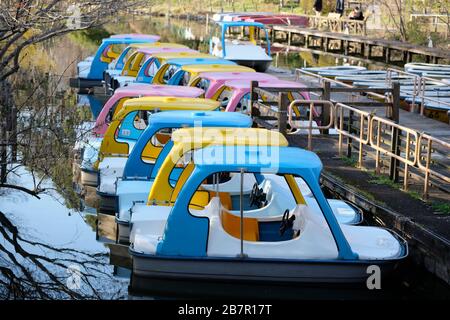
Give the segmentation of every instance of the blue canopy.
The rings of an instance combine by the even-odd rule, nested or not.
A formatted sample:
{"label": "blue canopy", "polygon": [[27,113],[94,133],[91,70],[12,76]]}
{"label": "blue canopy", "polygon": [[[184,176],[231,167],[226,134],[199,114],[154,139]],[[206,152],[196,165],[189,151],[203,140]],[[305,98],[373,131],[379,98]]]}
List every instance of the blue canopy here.
{"label": "blue canopy", "polygon": [[90,79],[99,79],[99,80],[103,79],[103,72],[108,68],[108,63],[101,61],[100,58],[102,56],[103,52],[108,46],[116,44],[121,44],[144,43],[152,43],[156,41],[154,38],[148,37],[150,38],[141,37],[137,38],[127,37],[122,38],[118,37],[116,38],[109,38],[103,39],[101,44],[97,50],[92,62],[87,78]]}
{"label": "blue canopy", "polygon": [[150,118],[149,124],[137,141],[132,151],[129,156],[124,169],[123,179],[144,178],[149,178],[156,175],[153,171],[157,171],[164,160],[166,155],[170,151],[170,147],[163,149],[154,164],[143,162],[141,158],[145,147],[150,139],[159,131],[164,128],[206,127],[250,127],[252,124],[252,120],[249,116],[239,113],[232,113],[216,111],[198,112],[200,111],[172,111],[170,112],[162,112],[153,114]]}
{"label": "blue canopy", "polygon": [[163,238],[157,245],[157,255],[166,256],[186,256],[203,258],[207,256],[207,251],[209,227],[209,218],[192,216],[189,210],[189,203],[194,193],[206,178],[212,174],[220,172],[239,172],[242,168],[247,173],[253,173],[270,172],[280,174],[290,174],[302,177],[313,193],[336,242],[339,255],[338,259],[351,260],[357,258],[346,239],[328,202],[320,189],[319,180],[322,164],[318,156],[314,153],[300,148],[290,147],[244,146],[211,146],[196,151],[193,156],[195,168],[181,189],[167,221]]}

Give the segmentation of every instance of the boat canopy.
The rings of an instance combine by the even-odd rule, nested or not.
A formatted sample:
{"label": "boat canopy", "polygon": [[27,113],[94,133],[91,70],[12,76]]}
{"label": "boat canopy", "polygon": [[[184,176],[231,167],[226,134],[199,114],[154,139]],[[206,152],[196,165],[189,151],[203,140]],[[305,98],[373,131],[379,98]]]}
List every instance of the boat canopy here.
{"label": "boat canopy", "polygon": [[113,51],[113,45],[128,45],[134,43],[151,43],[156,42],[160,38],[157,36],[148,35],[150,36],[130,37],[119,37],[109,38],[103,39],[101,44],[97,50],[96,54],[95,54],[87,76],[88,79],[102,79],[103,75],[103,71],[107,69],[109,63],[115,59],[119,57],[119,53]]}
{"label": "boat canopy", "polygon": [[[223,172],[239,172],[243,169],[245,173],[274,173],[286,177],[299,176],[307,183],[319,204],[327,224],[332,232],[338,251],[338,259],[349,260],[357,259],[358,255],[353,252],[338,223],[329,204],[320,189],[319,180],[322,164],[318,156],[314,153],[303,149],[290,147],[236,146],[213,145],[194,152],[193,159],[193,165],[190,169],[186,180],[177,195],[177,199],[168,216],[163,237],[156,245],[156,255],[170,257],[178,256],[193,257],[207,257],[208,241],[210,222],[209,217],[195,216],[189,210],[190,203],[204,180],[213,174]],[[230,153],[240,156],[229,157]],[[181,182],[181,178],[175,187]]]}
{"label": "boat canopy", "polygon": [[[101,162],[105,156],[113,156],[117,157],[124,156],[128,156],[129,152],[129,145],[125,142],[119,142],[116,138],[116,130],[123,137],[127,137],[127,132],[123,131],[130,131],[130,128],[134,127],[134,121],[139,111],[148,111],[152,112],[182,110],[192,110],[211,111],[219,108],[219,102],[208,99],[194,98],[162,97],[157,96],[153,97],[144,97],[126,100],[122,109],[113,119],[106,131],[99,150],[99,158],[95,166],[96,168],[99,162]],[[139,136],[144,131],[141,128]]]}
{"label": "boat canopy", "polygon": [[136,78],[136,82],[148,83],[152,82],[154,76],[158,70],[161,65],[161,61],[165,61],[168,59],[165,57],[170,57],[170,53],[175,53],[192,54],[197,57],[204,55],[192,49],[176,48],[142,48],[140,50],[150,57],[145,60],[138,72]]}
{"label": "boat canopy", "polygon": [[[148,142],[162,129],[172,128],[182,128],[195,127],[196,133],[200,129],[207,127],[251,127],[252,123],[252,119],[248,116],[237,113],[226,113],[215,111],[173,111],[171,112],[162,112],[152,115],[150,118],[148,127],[144,131],[130,153],[129,158],[125,166],[123,176],[124,179],[130,178],[132,179],[138,177],[154,178],[165,157],[170,150],[171,146],[167,148],[166,153],[158,156],[155,163],[149,163],[142,161],[143,155],[153,154],[147,149],[152,148],[157,148],[153,144]],[[161,150],[163,146],[157,147]]]}
{"label": "boat canopy", "polygon": [[278,79],[277,77],[266,73],[247,71],[241,72],[243,71],[221,72],[213,72],[209,71],[207,72],[201,72],[198,76],[191,80],[190,85],[195,86],[201,88],[205,91],[205,98],[211,98],[215,94],[219,87],[223,85],[225,81],[230,80],[238,80],[236,79],[256,81],[272,80],[274,81]]}
{"label": "boat canopy", "polygon": [[109,114],[111,121],[122,108],[126,100],[143,96],[167,96],[193,98],[200,97],[205,93],[202,89],[179,86],[168,86],[145,84],[134,84],[136,85],[122,87],[115,90],[114,94],[107,100],[96,120],[95,127],[92,133],[99,135],[103,135],[108,127],[108,122],[107,120]]}
{"label": "boat canopy", "polygon": [[[220,95],[224,94],[226,98],[222,107],[228,112],[233,112],[238,110],[242,112],[249,112],[249,107],[251,84],[251,79],[246,80],[231,80],[225,81],[221,87],[217,89],[215,93],[210,97],[215,100],[222,100]],[[301,90],[306,86],[299,82],[276,79],[262,79],[259,81],[259,86],[267,88],[281,88],[286,89],[287,94],[290,101],[297,100],[295,99],[309,100],[310,98],[309,92]],[[298,117],[300,114],[297,109],[293,109]],[[318,116],[317,110],[314,110],[314,116]],[[247,100],[247,102],[243,104],[243,100]],[[245,106],[246,104],[247,110],[244,110]],[[263,101],[266,98],[262,97]]]}
{"label": "boat canopy", "polygon": [[[153,83],[158,84],[168,84],[174,74],[180,69],[184,66],[189,65],[236,65],[236,63],[208,55],[207,57],[203,57],[195,56],[188,58],[183,58],[167,59],[165,63],[159,68],[155,75],[153,79]],[[172,84],[179,84],[177,83],[169,83]]]}
{"label": "boat canopy", "polygon": [[[149,195],[147,204],[157,203],[165,203],[168,205],[179,195],[174,193],[175,188],[169,183],[169,178],[172,171],[182,157],[187,153],[193,150],[206,147],[210,145],[223,145],[236,146],[241,145],[266,147],[269,146],[287,146],[288,142],[284,136],[279,132],[256,128],[241,128],[237,129],[223,128],[184,128],[174,132],[172,135],[173,146],[161,165]],[[181,187],[180,183],[177,190]]]}

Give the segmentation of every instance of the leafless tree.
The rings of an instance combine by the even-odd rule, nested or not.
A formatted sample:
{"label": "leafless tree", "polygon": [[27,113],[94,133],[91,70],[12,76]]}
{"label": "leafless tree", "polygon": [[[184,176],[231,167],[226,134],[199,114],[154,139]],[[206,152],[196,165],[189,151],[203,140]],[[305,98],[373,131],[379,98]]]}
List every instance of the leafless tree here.
{"label": "leafless tree", "polygon": [[[57,92],[58,84],[66,80],[62,75],[47,73],[24,64],[31,49],[42,50],[52,39],[71,32],[100,26],[121,13],[144,2],[137,0],[120,1],[111,0],[0,0],[0,194],[15,189],[38,198],[44,193],[51,193],[43,183],[48,176],[52,177],[59,192],[70,199],[72,193],[66,185],[71,172],[67,157],[72,143],[77,139],[76,125],[83,119],[82,113],[68,100],[72,97],[65,92]],[[0,212],[0,286],[0,298],[40,298],[44,299],[63,298],[102,298],[101,291],[96,285],[96,277],[110,275],[106,272],[107,260],[105,255],[86,253],[71,249],[55,248],[48,244],[32,241],[22,234],[6,214]],[[67,266],[75,261],[82,269],[80,275],[85,288],[82,292],[69,289],[65,284]],[[24,186],[10,178],[15,176],[21,166],[26,166],[33,176],[33,186]],[[41,249],[42,254],[37,254],[26,249],[31,246]]]}
{"label": "leafless tree", "polygon": [[390,23],[392,23],[395,29],[399,34],[402,41],[408,41],[407,26],[407,20],[405,20],[405,6],[406,0],[377,0],[380,4],[385,10],[389,17]]}
{"label": "leafless tree", "polygon": [[22,61],[26,55],[26,49],[43,43],[53,38],[70,32],[99,26],[108,21],[112,17],[143,2],[132,0],[127,1],[105,0],[83,0],[79,1],[65,0],[0,0],[0,117],[1,121],[0,126],[0,187],[14,187],[7,183],[7,171],[6,167],[8,163],[7,146],[17,146],[16,117],[18,111],[14,101],[14,95],[15,89],[11,80],[21,68]]}

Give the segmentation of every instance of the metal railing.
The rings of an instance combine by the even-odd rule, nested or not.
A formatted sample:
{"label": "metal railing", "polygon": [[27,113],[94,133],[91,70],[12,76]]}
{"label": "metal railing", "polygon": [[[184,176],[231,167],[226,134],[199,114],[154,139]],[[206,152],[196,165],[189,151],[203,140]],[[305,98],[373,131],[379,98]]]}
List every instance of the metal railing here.
{"label": "metal railing", "polygon": [[[435,177],[443,181],[447,186],[450,185],[450,176],[445,174],[445,171],[449,172],[450,166],[449,167],[450,159],[450,143],[444,141],[424,133],[420,135],[418,144],[417,157],[417,164],[420,169],[424,172],[424,189],[423,191],[424,197],[428,197],[428,192],[430,181],[430,177]],[[441,162],[442,171],[439,171],[431,167],[433,163],[438,163],[439,161],[433,158],[433,153],[438,154],[444,158],[444,163]],[[442,149],[439,153],[437,149],[433,149],[433,143],[435,148],[437,144],[437,146]],[[425,156],[421,153],[426,150]],[[422,148],[424,142],[426,148]],[[425,163],[422,162],[423,159]]]}
{"label": "metal railing", "polygon": [[[343,140],[344,136],[353,140],[357,141],[359,143],[358,164],[360,166],[362,166],[363,156],[363,145],[368,144],[369,142],[370,132],[369,125],[370,121],[371,113],[366,112],[349,106],[341,103],[335,105],[335,109],[336,118],[334,119],[335,123],[335,128],[338,133],[338,151],[340,156],[342,156],[342,150]],[[359,118],[360,127],[355,134],[351,131],[353,114],[356,114]],[[348,123],[344,123],[344,118],[348,118]],[[348,111],[348,116],[346,117],[345,111]],[[367,124],[367,128],[363,127],[366,122]],[[346,127],[349,130],[345,130]],[[360,134],[357,134],[358,130]]]}
{"label": "metal railing", "polygon": [[[358,149],[358,166],[363,167],[364,154],[372,157],[375,161],[375,172],[380,173],[384,161],[389,160],[389,177],[395,181],[399,178],[399,173],[403,171],[403,188],[407,191],[411,177],[416,177],[423,182],[423,197],[427,199],[429,192],[429,186],[432,185],[445,192],[450,192],[448,186],[450,182],[450,143],[401,125],[392,120],[377,116],[344,103],[334,103],[328,100],[296,100],[286,103],[286,92],[280,92],[276,101],[277,94],[272,89],[270,95],[272,99],[270,103],[254,100],[252,105],[267,115],[268,110],[271,114],[270,119],[266,115],[260,118],[270,120],[270,129],[277,129],[284,134],[290,134],[286,128],[286,122],[294,129],[307,129],[307,146],[308,150],[313,150],[313,138],[323,136],[318,134],[313,134],[313,130],[318,129],[323,133],[328,129],[335,129],[338,135],[338,153],[342,157],[344,138],[347,138],[347,156],[351,158],[352,146]],[[328,109],[329,120],[316,126],[313,122],[317,120],[313,117],[314,111],[319,106]],[[302,118],[298,116],[300,106],[309,109],[309,115],[302,119],[308,121],[306,125],[295,122]],[[265,89],[257,87],[252,91],[252,95],[266,93]],[[258,116],[259,111],[254,114],[256,123],[260,124]]]}
{"label": "metal railing", "polygon": [[[329,129],[333,126],[334,122],[334,106],[332,102],[323,100],[295,100],[290,103],[288,110],[288,122],[291,127],[298,130],[304,129],[308,129],[308,150],[312,150],[312,141],[313,129],[320,130],[324,130]],[[320,105],[323,112],[323,108],[328,108],[330,116],[327,124],[325,125],[321,124],[313,127],[314,115],[316,110],[315,105]],[[301,106],[305,107],[309,109],[308,124],[309,125],[305,126],[299,125],[296,121],[293,116],[295,114],[299,114],[300,112],[299,107]],[[294,110],[297,109],[297,112]]]}

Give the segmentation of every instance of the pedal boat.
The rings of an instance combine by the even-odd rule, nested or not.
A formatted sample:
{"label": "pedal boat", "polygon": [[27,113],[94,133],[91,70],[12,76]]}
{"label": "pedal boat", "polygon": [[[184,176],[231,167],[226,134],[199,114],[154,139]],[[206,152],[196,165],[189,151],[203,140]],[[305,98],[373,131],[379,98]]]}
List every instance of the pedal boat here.
{"label": "pedal boat", "polygon": [[[144,132],[146,126],[145,119],[139,115],[150,118],[152,113],[164,111],[184,110],[207,111],[217,110],[219,106],[218,102],[209,99],[195,98],[163,97],[154,96],[130,99],[125,102],[121,111],[115,116],[105,132],[99,151],[98,159],[94,165],[94,170],[98,170],[98,179],[97,194],[99,197],[100,212],[115,214],[117,211],[117,200],[115,192],[115,186],[117,179],[122,176],[124,167],[130,152],[133,148],[140,135]],[[145,156],[147,161],[154,162],[160,150],[159,148],[150,147]],[[115,137],[124,137],[119,140]]]}
{"label": "pedal boat", "polygon": [[128,75],[131,77],[148,58],[155,54],[162,53],[185,52],[189,53],[198,52],[183,45],[168,43],[163,43],[158,42],[150,44],[133,44],[124,49],[118,58],[110,64],[110,66],[104,73],[104,81],[105,89],[113,91],[118,84],[112,80],[114,78],[122,75],[126,64],[130,62],[129,66],[132,72]]}
{"label": "pedal boat", "polygon": [[266,73],[254,72],[202,72],[196,77],[191,80],[189,85],[197,87],[205,90],[205,98],[211,98],[224,83],[229,80],[238,80],[261,81],[271,80],[275,81],[279,79],[277,77]]}
{"label": "pedal boat", "polygon": [[[144,159],[150,144],[161,135],[163,130],[171,132],[177,129],[195,127],[194,134],[201,134],[209,128],[223,127],[232,128],[249,128],[253,124],[251,117],[237,113],[226,113],[218,111],[198,112],[200,111],[172,111],[171,113],[163,112],[152,115],[149,120],[149,124],[142,134],[130,153],[124,168],[122,177],[117,180],[116,187],[116,191],[118,206],[118,210],[116,213],[116,222],[118,226],[118,242],[128,244],[129,238],[129,231],[130,213],[132,208],[135,203],[145,203],[154,180],[165,159],[172,149],[173,141],[169,141],[164,146],[157,146],[160,150],[154,163],[150,163]],[[173,172],[169,174],[170,181],[176,181],[181,168],[173,168]],[[169,132],[166,137],[171,137]]]}
{"label": "pedal boat", "polygon": [[[180,84],[187,85],[190,78],[197,76],[200,72],[209,71],[226,71],[230,72],[235,71],[245,71],[250,72],[255,71],[249,68],[244,68],[230,61],[220,59],[216,57],[210,58],[197,58],[175,59],[169,60],[159,68],[154,77],[152,83],[157,84],[180,85]],[[180,82],[187,77],[186,72],[190,77],[183,83]]]}
{"label": "pedal boat", "polygon": [[[231,283],[249,282],[287,284],[343,284],[366,285],[372,266],[379,267],[381,281],[393,272],[399,263],[408,253],[407,243],[395,233],[384,228],[367,226],[352,226],[339,224],[320,188],[319,181],[322,164],[317,155],[309,151],[291,147],[255,148],[251,146],[212,146],[193,152],[193,165],[186,167],[187,171],[181,174],[187,177],[179,180],[175,187],[179,192],[173,206],[152,206],[154,212],[146,212],[138,218],[139,213],[133,213],[130,250],[133,268],[130,285],[131,290],[147,290],[148,280],[157,279],[224,281]],[[284,178],[297,207],[280,213],[280,219],[248,218],[241,208],[239,217],[228,211],[226,199],[221,195],[212,198],[206,208],[195,210],[190,201],[202,190],[198,188],[204,180],[218,173],[259,174],[275,174]],[[314,213],[303,200],[293,177],[302,178],[309,187],[321,210],[321,214]],[[230,153],[239,157],[229,157]]]}
{"label": "pedal boat", "polygon": [[[88,134],[82,134],[83,140],[78,144],[81,150],[80,183],[83,185],[97,187],[98,183],[98,171],[93,167],[98,158],[98,152],[104,135],[111,121],[118,113],[122,108],[125,103],[128,99],[149,96],[172,97],[199,98],[203,96],[204,91],[197,88],[190,88],[178,86],[164,86],[145,84],[142,84],[118,89],[114,93],[107,101],[96,119],[95,124]],[[120,141],[133,143],[133,138],[136,134],[136,128],[133,126],[129,128],[129,135],[123,136],[119,133],[116,140]]]}
{"label": "pedal boat", "polygon": [[[212,99],[221,102],[221,109],[228,112],[241,112],[249,115],[251,111],[251,101],[250,97],[251,91],[251,80],[227,80],[211,97]],[[309,92],[303,90],[306,86],[299,82],[276,79],[264,80],[258,80],[258,84],[260,87],[271,88],[288,88],[292,91],[287,92],[289,101],[298,100],[309,100],[310,98]],[[294,120],[295,124],[300,126],[307,127],[309,124],[309,109],[301,106],[295,106],[294,111],[297,120]],[[308,129],[292,129],[290,134],[304,134],[308,133]],[[320,107],[316,107],[318,108],[313,110],[313,119],[317,119],[320,117],[321,111]],[[312,124],[313,129],[312,134],[320,134],[319,130],[313,128],[317,128],[318,124],[315,120]],[[263,101],[267,101],[266,97],[260,97]]]}
{"label": "pedal boat", "polygon": [[77,78],[71,78],[69,82],[71,87],[77,88],[83,91],[98,86],[98,87],[102,86],[103,72],[107,69],[109,64],[119,57],[120,52],[118,53],[118,48],[134,43],[153,43],[158,41],[160,37],[153,35],[144,35],[134,34],[132,35],[118,35],[103,39],[94,56],[85,59],[77,64]]}
{"label": "pedal boat", "polygon": [[[139,194],[132,194],[139,201],[129,201],[121,203],[119,197],[119,210],[117,222],[121,224],[119,231],[119,240],[126,243],[129,234],[128,227],[130,218],[134,221],[132,217],[135,211],[140,214],[152,214],[152,204],[159,204],[172,205],[177,197],[178,191],[173,186],[181,178],[180,171],[187,165],[179,167],[179,162],[187,158],[192,151],[204,147],[214,145],[237,145],[241,144],[258,146],[271,145],[287,146],[288,142],[284,136],[280,133],[263,129],[243,129],[225,130],[216,133],[212,130],[206,130],[183,128],[173,133],[171,142],[164,147],[157,159],[151,173],[151,177],[154,181],[147,182],[143,181],[139,187]],[[282,188],[283,184],[271,177],[260,175],[256,178],[253,174],[244,175],[243,196],[246,213],[249,217],[258,218],[275,218],[283,208],[294,208],[296,203],[282,194],[287,192]],[[207,191],[212,195],[216,192],[229,194],[229,210],[236,210],[239,206],[239,199],[240,181],[238,175],[232,174],[230,179],[213,185],[207,182],[202,183],[201,189]],[[339,223],[350,224],[359,224],[362,220],[362,211],[341,200],[327,199]],[[319,207],[311,196],[311,192],[308,186],[300,181],[296,180],[304,200],[315,210]],[[131,166],[138,163],[136,158],[132,163],[130,159],[124,172],[124,176],[137,169],[144,173],[149,171],[143,165]],[[194,202],[196,206],[203,207],[207,205],[209,198]],[[144,204],[148,193],[144,190],[149,190],[147,201],[147,205]]]}
{"label": "pedal boat", "polygon": [[[214,58],[207,54],[198,52],[198,51],[190,49],[163,49],[159,48],[158,50],[145,48],[147,49],[140,49],[131,57],[127,60],[129,63],[125,65],[120,74],[116,75],[110,81],[114,89],[138,82],[138,76],[142,75],[143,71],[147,69],[147,73],[154,75],[161,65],[171,59],[192,58]],[[152,83],[153,76],[150,78],[142,78],[139,82],[146,83]]]}
{"label": "pedal boat", "polygon": [[168,84],[177,85],[192,86],[192,84],[198,77],[199,73],[210,72],[220,72],[224,73],[229,72],[234,72],[232,73],[240,72],[255,73],[255,71],[248,67],[233,64],[226,60],[219,60],[223,62],[227,61],[229,63],[223,64],[212,64],[190,65],[186,65],[176,72],[171,79]]}
{"label": "pedal boat", "polygon": [[[270,46],[270,41],[267,30],[263,24],[255,22],[237,22],[221,22],[217,23],[221,30],[220,37],[212,37],[210,40],[210,53],[224,59],[232,61],[244,66],[250,67],[260,72],[265,72],[272,62]],[[264,36],[264,41],[260,41],[261,32]],[[237,28],[239,31],[239,36],[234,36]],[[257,44],[259,40],[261,43]],[[266,48],[262,47],[263,44]]]}
{"label": "pedal boat", "polygon": [[[221,102],[223,110],[230,112],[240,112],[248,114],[250,113],[250,100],[251,80],[249,79],[229,80],[224,82],[222,86],[218,88],[216,92],[212,95],[212,99],[216,100]],[[305,85],[299,82],[276,79],[255,79],[254,81],[258,81],[258,86],[269,88],[288,88],[293,90],[288,92],[288,97],[290,101],[301,99],[302,100],[310,100],[309,92],[305,91]],[[317,114],[313,116],[319,116]]]}

